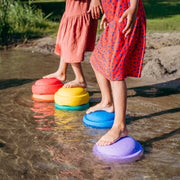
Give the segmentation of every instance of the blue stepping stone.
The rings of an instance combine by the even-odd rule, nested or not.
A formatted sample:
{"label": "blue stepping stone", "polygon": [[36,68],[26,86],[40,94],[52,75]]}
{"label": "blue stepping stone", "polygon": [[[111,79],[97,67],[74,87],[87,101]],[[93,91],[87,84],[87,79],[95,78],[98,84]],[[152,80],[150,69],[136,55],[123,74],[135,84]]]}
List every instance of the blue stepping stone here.
{"label": "blue stepping stone", "polygon": [[84,115],[83,120],[84,125],[89,126],[93,128],[111,128],[113,124],[114,120],[114,113],[115,112],[111,113],[104,111],[97,111],[87,114]]}

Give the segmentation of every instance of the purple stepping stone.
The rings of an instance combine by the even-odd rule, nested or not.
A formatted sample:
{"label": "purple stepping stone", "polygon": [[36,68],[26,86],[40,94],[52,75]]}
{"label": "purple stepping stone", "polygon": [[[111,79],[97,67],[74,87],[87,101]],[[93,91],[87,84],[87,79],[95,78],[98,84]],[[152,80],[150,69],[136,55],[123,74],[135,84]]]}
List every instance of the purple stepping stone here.
{"label": "purple stepping stone", "polygon": [[110,145],[106,146],[98,146],[95,144],[93,148],[93,153],[100,159],[107,162],[112,162],[127,163],[135,161],[139,159],[140,159],[143,154],[143,149],[140,143],[136,141],[136,140],[129,136],[127,136],[120,139],[116,142]]}

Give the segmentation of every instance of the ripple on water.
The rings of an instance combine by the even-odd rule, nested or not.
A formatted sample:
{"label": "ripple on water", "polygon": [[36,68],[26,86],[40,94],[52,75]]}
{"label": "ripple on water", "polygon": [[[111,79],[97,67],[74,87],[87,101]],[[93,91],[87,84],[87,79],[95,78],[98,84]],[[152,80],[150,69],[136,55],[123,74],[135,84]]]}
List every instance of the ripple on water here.
{"label": "ripple on water", "polygon": [[26,107],[32,107],[34,102],[33,102],[32,98],[32,94],[28,91],[23,90],[23,91],[18,92],[18,93],[15,97],[14,99],[15,103],[16,103],[21,106]]}

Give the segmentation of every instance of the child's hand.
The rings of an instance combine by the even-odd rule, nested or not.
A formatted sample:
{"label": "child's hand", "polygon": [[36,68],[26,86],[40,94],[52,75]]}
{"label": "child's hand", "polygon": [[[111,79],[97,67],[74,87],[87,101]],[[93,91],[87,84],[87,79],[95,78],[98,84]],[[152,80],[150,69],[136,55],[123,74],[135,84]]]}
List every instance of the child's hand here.
{"label": "child's hand", "polygon": [[102,17],[100,24],[100,28],[101,30],[104,26],[104,29],[107,27],[108,23],[107,19],[105,15],[105,13]]}
{"label": "child's hand", "polygon": [[100,13],[103,13],[102,4],[101,6],[100,0],[91,0],[89,8],[87,12],[90,13],[91,13],[92,18],[94,19],[98,19],[100,15]]}
{"label": "child's hand", "polygon": [[122,32],[125,33],[125,37],[127,37],[133,29],[135,23],[136,17],[138,6],[137,4],[135,7],[135,8],[130,6],[123,14],[120,19],[119,22],[122,22],[126,17],[127,19],[127,23],[125,27]]}

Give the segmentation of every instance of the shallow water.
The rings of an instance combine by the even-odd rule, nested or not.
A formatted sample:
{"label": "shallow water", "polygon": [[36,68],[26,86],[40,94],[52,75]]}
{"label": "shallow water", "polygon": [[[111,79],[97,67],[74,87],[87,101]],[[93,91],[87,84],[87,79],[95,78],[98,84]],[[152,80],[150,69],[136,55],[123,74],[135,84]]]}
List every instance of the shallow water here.
{"label": "shallow water", "polygon": [[[102,129],[100,130],[88,128],[83,125],[82,120],[85,111],[76,112],[55,110],[53,103],[41,103],[32,101],[31,96],[31,87],[33,83],[44,75],[56,70],[59,62],[58,58],[53,55],[45,55],[29,51],[17,50],[9,50],[7,51],[0,51],[0,168],[0,179],[53,179],[91,179],[111,179],[115,180],[120,179],[180,179],[180,98],[180,79],[158,84],[150,85],[141,80],[127,79],[128,89],[127,126],[129,131],[129,135],[133,137],[141,143],[144,149],[144,155],[142,159],[136,162],[125,164],[115,164],[105,163],[96,158],[92,153],[93,146],[100,136],[104,134],[107,130]],[[99,90],[93,73],[89,63],[85,60],[83,67],[88,84],[87,90],[89,91],[91,104],[98,102],[100,98]],[[73,79],[73,74],[69,67],[67,79]]]}

